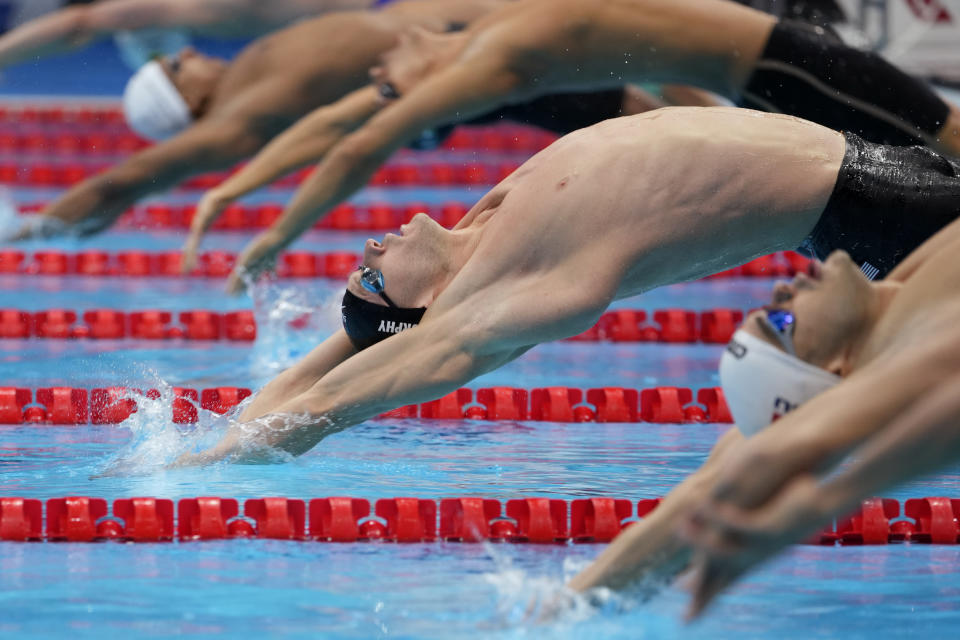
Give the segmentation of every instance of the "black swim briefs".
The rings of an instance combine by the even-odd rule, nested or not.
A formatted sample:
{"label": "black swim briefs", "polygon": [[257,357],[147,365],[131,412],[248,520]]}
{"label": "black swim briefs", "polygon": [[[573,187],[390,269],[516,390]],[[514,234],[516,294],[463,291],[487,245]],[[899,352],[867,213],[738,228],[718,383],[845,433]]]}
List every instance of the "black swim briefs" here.
{"label": "black swim briefs", "polygon": [[846,151],[833,193],[819,221],[799,250],[823,260],[835,249],[845,249],[869,277],[882,278],[923,242],[960,216],[960,163],[946,158],[925,147],[896,147],[869,143],[854,134],[846,133]]}
{"label": "black swim briefs", "polygon": [[829,30],[790,20],[781,20],[774,28],[747,84],[742,91],[741,106],[797,116],[839,131],[850,131],[874,143],[903,145],[920,144],[941,129],[949,115],[949,105],[926,83],[903,72],[876,54],[847,46]]}

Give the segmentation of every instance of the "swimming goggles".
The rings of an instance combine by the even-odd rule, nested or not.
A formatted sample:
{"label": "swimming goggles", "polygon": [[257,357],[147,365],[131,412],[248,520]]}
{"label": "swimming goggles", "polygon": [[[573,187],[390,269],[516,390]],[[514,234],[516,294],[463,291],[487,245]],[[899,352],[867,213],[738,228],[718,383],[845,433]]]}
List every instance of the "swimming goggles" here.
{"label": "swimming goggles", "polygon": [[387,295],[384,290],[384,277],[381,271],[362,265],[358,268],[361,271],[360,282],[363,288],[370,292],[379,295],[391,308],[398,308]]}
{"label": "swimming goggles", "polygon": [[793,339],[796,327],[796,322],[795,317],[792,312],[781,309],[765,309],[765,315],[760,317],[760,321],[769,329],[772,334],[787,353],[793,356],[797,356]]}
{"label": "swimming goggles", "polygon": [[181,57],[179,53],[173,54],[166,57],[166,61],[169,67],[171,73],[174,77],[179,73],[181,66],[182,62]]}

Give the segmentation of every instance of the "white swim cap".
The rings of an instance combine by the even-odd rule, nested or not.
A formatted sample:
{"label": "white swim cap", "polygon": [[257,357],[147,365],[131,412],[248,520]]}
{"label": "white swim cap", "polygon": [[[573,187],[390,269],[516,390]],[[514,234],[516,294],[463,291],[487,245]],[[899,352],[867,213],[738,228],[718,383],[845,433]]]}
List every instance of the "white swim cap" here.
{"label": "white swim cap", "polygon": [[123,100],[124,113],[129,126],[141,136],[156,141],[167,139],[189,127],[193,120],[188,105],[164,70],[161,64],[154,60],[144,65],[131,77],[124,91]]}
{"label": "white swim cap", "polygon": [[765,428],[772,422],[822,392],[838,384],[843,379],[823,369],[805,362],[740,329],[734,335],[722,356],[719,373],[724,394],[735,423],[744,435],[750,436]]}

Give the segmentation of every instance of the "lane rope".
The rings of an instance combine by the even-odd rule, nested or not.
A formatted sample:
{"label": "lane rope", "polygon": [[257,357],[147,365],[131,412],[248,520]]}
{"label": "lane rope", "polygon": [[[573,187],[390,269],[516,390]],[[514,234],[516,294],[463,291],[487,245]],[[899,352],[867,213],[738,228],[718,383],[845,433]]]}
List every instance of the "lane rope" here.
{"label": "lane rope", "polygon": [[[101,250],[74,252],[47,250],[30,253],[15,249],[1,249],[0,254],[0,275],[47,276],[78,275],[92,277],[225,277],[231,273],[236,263],[237,255],[227,251],[207,251],[199,255],[197,267],[187,274],[182,274],[182,255],[179,251],[155,252],[136,250],[113,252]],[[362,254],[346,251],[319,252],[292,251],[281,254],[275,271],[279,278],[346,278],[362,262]],[[763,278],[792,276],[808,269],[811,260],[795,252],[781,252],[760,257],[745,264],[710,276],[706,279],[723,279],[735,277]]]}
{"label": "lane rope", "polygon": [[[155,309],[127,311],[111,309],[91,309],[83,311],[64,309],[32,311],[0,308],[0,339],[75,339],[218,340],[250,343],[257,337],[257,324],[252,310],[244,310],[221,313],[205,310],[168,311]],[[568,338],[564,342],[660,343],[667,344],[726,344],[743,320],[745,312],[737,309],[712,309],[698,312],[684,309],[639,310],[620,309],[603,313],[598,322],[584,333]],[[294,330],[309,324],[311,313],[305,313],[287,322]]]}
{"label": "lane rope", "polygon": [[[638,518],[642,519],[658,507],[660,499],[631,500],[600,497],[571,500],[531,497],[504,500],[475,497],[447,498],[439,500],[405,497],[378,499],[372,507],[366,498],[330,497],[305,500],[285,497],[250,498],[243,502],[242,515],[239,501],[233,498],[203,497],[174,500],[152,497],[116,498],[109,512],[106,499],[74,496],[45,500],[15,497],[0,497],[0,540],[24,542],[93,542],[113,540],[138,543],[256,538],[343,543],[377,541],[406,543],[446,541],[467,543],[485,541],[550,544],[609,542]],[[807,543],[823,545],[874,545],[901,542],[955,545],[960,539],[960,500],[940,497],[907,499],[902,507],[897,500],[881,498],[866,499],[855,513],[835,521]]]}
{"label": "lane rope", "polygon": [[[407,405],[382,414],[379,418],[404,419],[516,421],[627,423],[699,423],[732,424],[732,417],[720,387],[705,387],[696,391],[683,387],[656,387],[639,390],[621,387],[606,387],[586,389],[559,386],[528,389],[500,386],[475,389],[461,388],[435,400],[417,405]],[[167,399],[156,389],[144,389],[126,386],[88,388],[63,386],[36,388],[0,386],[0,424],[119,424],[138,411],[139,406],[148,401],[161,401],[170,404],[172,421],[181,425],[198,422],[198,408],[220,414],[228,412],[253,393],[248,388],[229,386],[201,389],[173,386]]]}

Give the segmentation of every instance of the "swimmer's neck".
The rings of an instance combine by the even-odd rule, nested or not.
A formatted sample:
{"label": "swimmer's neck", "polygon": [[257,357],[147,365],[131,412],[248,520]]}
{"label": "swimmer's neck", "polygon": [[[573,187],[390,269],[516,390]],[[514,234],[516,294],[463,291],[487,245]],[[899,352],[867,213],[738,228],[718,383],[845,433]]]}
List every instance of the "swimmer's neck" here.
{"label": "swimmer's neck", "polygon": [[880,335],[882,331],[881,324],[892,304],[903,287],[903,283],[898,281],[880,281],[871,283],[870,290],[871,294],[862,325],[849,342],[844,357],[844,363],[840,374],[845,376],[858,369],[871,360],[878,352],[875,343],[879,337],[880,342],[886,342]]}

